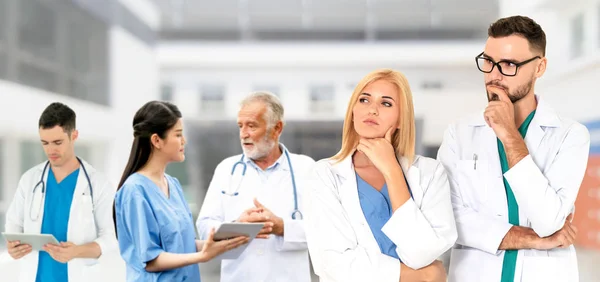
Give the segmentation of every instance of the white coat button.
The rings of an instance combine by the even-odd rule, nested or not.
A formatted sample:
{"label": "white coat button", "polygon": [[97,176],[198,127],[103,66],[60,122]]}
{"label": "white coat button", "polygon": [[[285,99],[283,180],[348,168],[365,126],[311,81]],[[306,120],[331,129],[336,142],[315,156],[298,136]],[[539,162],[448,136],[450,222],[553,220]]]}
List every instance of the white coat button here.
{"label": "white coat button", "polygon": [[259,255],[263,255],[264,253],[265,252],[261,249],[257,250],[257,252]]}

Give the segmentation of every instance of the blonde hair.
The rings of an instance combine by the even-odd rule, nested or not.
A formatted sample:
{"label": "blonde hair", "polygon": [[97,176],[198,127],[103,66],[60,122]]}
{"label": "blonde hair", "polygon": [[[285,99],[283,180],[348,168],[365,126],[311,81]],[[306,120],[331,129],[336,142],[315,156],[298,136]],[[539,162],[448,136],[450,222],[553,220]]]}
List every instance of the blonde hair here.
{"label": "blonde hair", "polygon": [[350,99],[344,121],[341,150],[335,155],[331,159],[339,162],[348,157],[355,149],[359,142],[360,138],[354,127],[353,116],[353,109],[359,97],[367,86],[376,81],[383,80],[395,85],[399,94],[398,108],[399,114],[399,129],[392,134],[392,145],[395,150],[396,155],[402,156],[408,159],[409,163],[413,162],[415,155],[415,144],[416,140],[414,110],[412,96],[408,81],[404,75],[398,71],[391,69],[378,69],[366,75],[358,84],[354,90]]}

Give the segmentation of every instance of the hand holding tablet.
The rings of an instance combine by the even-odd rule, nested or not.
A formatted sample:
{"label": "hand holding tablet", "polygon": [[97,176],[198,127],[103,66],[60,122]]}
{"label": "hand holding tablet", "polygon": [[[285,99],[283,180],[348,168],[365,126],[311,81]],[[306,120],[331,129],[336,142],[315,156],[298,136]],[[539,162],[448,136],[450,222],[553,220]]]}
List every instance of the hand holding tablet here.
{"label": "hand holding tablet", "polygon": [[9,233],[3,232],[2,234],[7,242],[8,252],[14,259],[18,259],[28,254],[33,250],[39,251],[43,250],[43,246],[47,244],[59,244],[58,240],[54,236],[50,234],[35,234],[13,233]]}

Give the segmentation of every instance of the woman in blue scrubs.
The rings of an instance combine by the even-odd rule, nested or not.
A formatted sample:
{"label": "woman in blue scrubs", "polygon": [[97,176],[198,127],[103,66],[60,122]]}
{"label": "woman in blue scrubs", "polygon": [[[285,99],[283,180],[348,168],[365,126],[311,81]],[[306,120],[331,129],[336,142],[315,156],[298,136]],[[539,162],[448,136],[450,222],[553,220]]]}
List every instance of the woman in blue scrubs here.
{"label": "woman in blue scrubs", "polygon": [[185,200],[180,183],[177,179],[166,174],[165,170],[169,162],[182,162],[184,158],[184,147],[186,142],[183,133],[181,114],[175,105],[166,102],[150,101],[137,111],[133,121],[134,139],[129,160],[119,185],[115,200],[115,221],[121,255],[126,263],[127,281],[201,281],[198,263],[207,261],[224,252],[242,245],[248,242],[248,238],[242,237],[217,242],[213,241],[214,229],[206,241],[196,240],[196,234],[190,209]]}

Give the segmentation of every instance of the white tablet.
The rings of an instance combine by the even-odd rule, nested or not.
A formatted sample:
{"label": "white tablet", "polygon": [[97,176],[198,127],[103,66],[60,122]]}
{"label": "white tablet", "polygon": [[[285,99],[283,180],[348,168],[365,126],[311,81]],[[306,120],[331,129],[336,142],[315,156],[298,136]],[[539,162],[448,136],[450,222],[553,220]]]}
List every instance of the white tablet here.
{"label": "white tablet", "polygon": [[43,246],[51,243],[55,244],[59,244],[58,240],[51,234],[34,234],[14,233],[10,233],[2,232],[3,237],[8,241],[20,241],[21,244],[26,244],[31,245],[32,249],[38,251],[43,250]]}
{"label": "white tablet", "polygon": [[241,246],[224,253],[217,257],[217,259],[236,259],[243,253],[246,248],[258,234],[263,227],[265,223],[245,223],[234,222],[230,223],[224,223],[217,229],[215,233],[214,240],[217,241],[224,240],[241,236],[249,236],[249,242]]}

